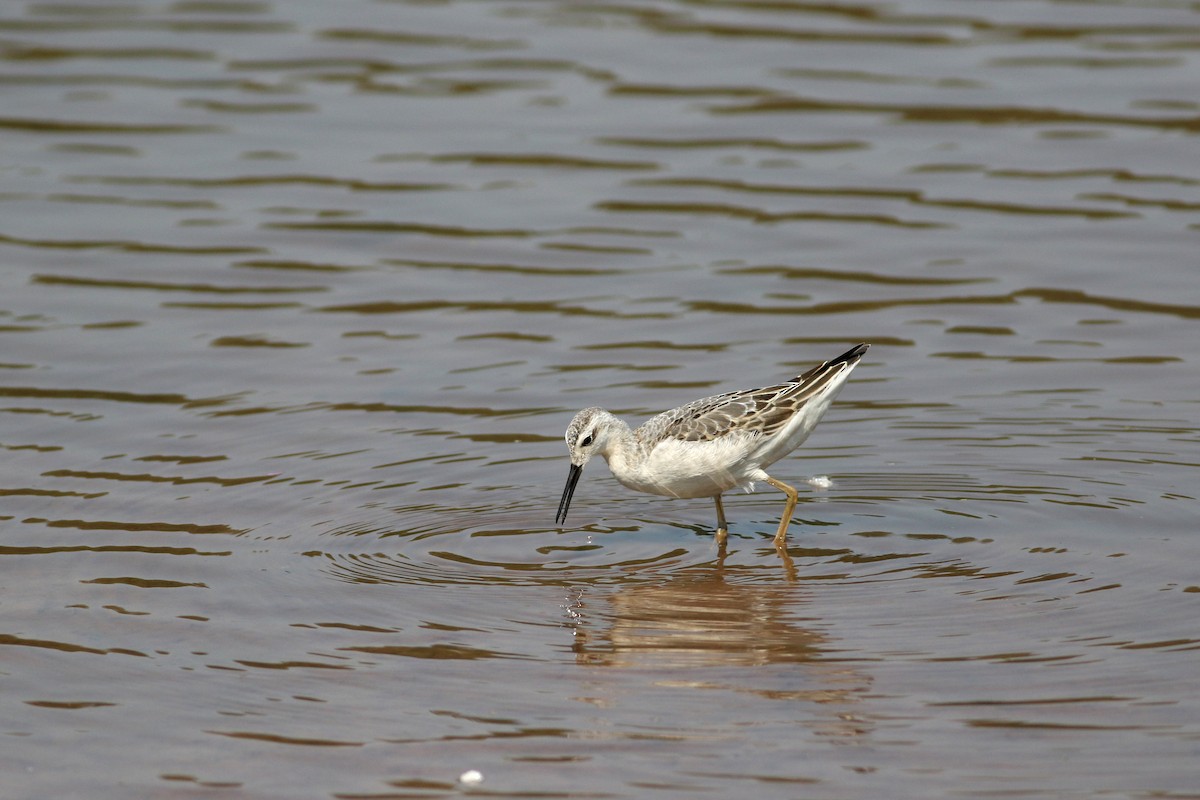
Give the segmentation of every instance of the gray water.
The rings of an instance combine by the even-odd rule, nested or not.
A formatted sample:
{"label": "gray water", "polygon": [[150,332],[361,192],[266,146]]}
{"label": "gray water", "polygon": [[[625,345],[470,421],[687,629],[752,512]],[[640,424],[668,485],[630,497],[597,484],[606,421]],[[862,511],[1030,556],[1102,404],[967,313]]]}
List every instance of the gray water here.
{"label": "gray water", "polygon": [[[1200,12],[1189,2],[910,2],[841,4],[701,2],[129,2],[8,4],[0,14],[0,613],[0,769],[6,797],[313,797],[1200,798],[1197,343],[1200,339]],[[783,502],[776,490],[728,496],[729,551],[715,549],[712,502],[633,495],[595,462],[582,478],[567,526],[552,524],[568,463],[561,433],[577,408],[600,404],[634,422],[699,396],[786,379],[862,340],[874,345],[811,440],[773,472],[802,489],[785,564],[770,544]]]}

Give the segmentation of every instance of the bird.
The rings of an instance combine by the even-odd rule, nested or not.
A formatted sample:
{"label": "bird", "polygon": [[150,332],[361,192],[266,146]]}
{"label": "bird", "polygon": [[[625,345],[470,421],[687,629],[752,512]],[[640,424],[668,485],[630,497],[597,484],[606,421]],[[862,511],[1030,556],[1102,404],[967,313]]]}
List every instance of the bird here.
{"label": "bird", "polygon": [[564,433],[570,459],[569,472],[554,522],[563,525],[583,469],[594,455],[603,456],[617,482],[634,491],[678,498],[712,497],[715,503],[717,519],[716,543],[723,548],[729,531],[720,495],[736,487],[751,491],[755,482],[763,481],[786,494],[786,502],[773,543],[781,551],[798,497],[797,489],[773,477],[764,470],[803,444],[870,346],[862,342],[842,354],[784,382],[762,388],[734,391],[703,398],[657,415],[635,429],[602,407],[588,407],[577,412]]}

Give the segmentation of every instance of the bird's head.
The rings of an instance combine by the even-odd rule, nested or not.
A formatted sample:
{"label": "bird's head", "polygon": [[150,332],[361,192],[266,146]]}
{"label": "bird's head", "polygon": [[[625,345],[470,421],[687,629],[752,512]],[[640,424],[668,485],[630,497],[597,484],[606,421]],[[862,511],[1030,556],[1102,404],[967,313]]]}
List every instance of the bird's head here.
{"label": "bird's head", "polygon": [[589,407],[578,412],[572,420],[566,431],[565,438],[570,458],[570,464],[568,477],[556,516],[556,525],[564,522],[575,489],[584,467],[596,452],[602,452],[607,443],[612,422],[617,421],[610,413],[598,407]]}

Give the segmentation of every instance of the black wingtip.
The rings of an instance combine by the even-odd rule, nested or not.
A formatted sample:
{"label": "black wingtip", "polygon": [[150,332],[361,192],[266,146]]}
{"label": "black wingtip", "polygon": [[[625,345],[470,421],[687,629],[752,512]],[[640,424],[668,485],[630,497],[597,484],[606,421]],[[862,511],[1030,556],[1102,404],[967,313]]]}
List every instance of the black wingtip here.
{"label": "black wingtip", "polygon": [[854,363],[866,353],[870,346],[868,343],[860,343],[846,352],[831,360],[826,362],[826,366],[834,366],[843,363]]}

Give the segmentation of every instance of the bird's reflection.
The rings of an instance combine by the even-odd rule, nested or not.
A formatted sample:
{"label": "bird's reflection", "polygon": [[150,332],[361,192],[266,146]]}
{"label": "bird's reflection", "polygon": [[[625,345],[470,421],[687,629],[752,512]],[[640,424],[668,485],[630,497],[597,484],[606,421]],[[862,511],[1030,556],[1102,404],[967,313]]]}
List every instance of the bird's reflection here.
{"label": "bird's reflection", "polygon": [[666,583],[625,585],[605,598],[608,608],[603,614],[608,624],[597,630],[586,598],[581,595],[578,605],[575,651],[580,664],[626,667],[701,666],[743,666],[782,662],[809,662],[819,655],[826,636],[800,625],[793,614],[799,593],[795,586],[737,584],[727,581],[723,570],[717,568],[682,574]]}
{"label": "bird's reflection", "polygon": [[[796,613],[807,599],[802,586],[774,581],[762,585],[728,580],[745,574],[718,566],[686,572],[659,584],[626,584],[594,601],[589,594],[596,587],[580,587],[569,609],[575,634],[574,651],[578,665],[641,671],[654,677],[654,685],[749,694],[772,703],[802,703],[811,710],[803,718],[816,735],[849,743],[869,741],[875,726],[862,707],[870,689],[871,677],[858,665],[839,659],[828,635],[815,627],[820,622]],[[593,671],[588,702],[607,707],[620,705],[621,683],[607,680],[607,670]]]}

